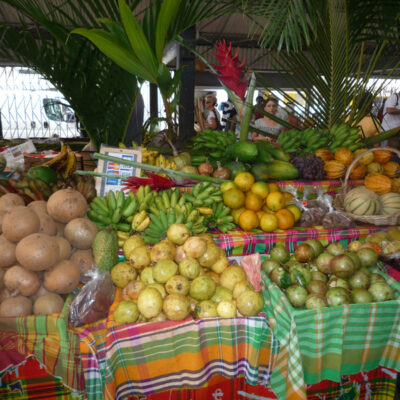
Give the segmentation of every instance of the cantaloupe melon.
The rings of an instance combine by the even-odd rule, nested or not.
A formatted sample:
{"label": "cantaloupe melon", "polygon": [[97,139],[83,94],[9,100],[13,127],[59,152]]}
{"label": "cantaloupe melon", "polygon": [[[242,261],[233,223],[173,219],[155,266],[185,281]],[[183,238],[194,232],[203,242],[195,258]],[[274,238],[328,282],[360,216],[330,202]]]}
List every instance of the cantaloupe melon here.
{"label": "cantaloupe melon", "polygon": [[400,211],[400,194],[390,192],[379,197],[382,205],[382,214],[390,215]]}
{"label": "cantaloupe melon", "polygon": [[364,187],[360,187],[350,190],[345,197],[344,204],[345,210],[350,213],[357,215],[372,215],[379,214],[381,209],[380,199],[378,195],[372,191]]}

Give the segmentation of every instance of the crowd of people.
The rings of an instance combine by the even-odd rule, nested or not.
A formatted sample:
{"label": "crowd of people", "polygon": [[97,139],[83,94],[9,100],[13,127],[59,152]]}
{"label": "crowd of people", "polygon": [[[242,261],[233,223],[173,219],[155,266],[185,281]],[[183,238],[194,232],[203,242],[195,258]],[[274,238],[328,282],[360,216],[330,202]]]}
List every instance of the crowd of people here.
{"label": "crowd of people", "polygon": [[[257,96],[251,120],[251,125],[248,138],[253,141],[262,140],[274,140],[280,133],[286,129],[283,125],[270,118],[268,114],[273,115],[282,120],[287,121],[291,124],[296,126],[303,127],[299,118],[295,116],[292,104],[287,104],[285,109],[279,106],[277,98],[270,96],[266,98],[261,96]],[[236,110],[233,103],[228,99],[218,106],[216,97],[212,94],[208,94],[204,99],[204,111],[203,115],[204,119],[203,123],[206,128],[225,130],[233,130],[239,138],[241,116]],[[260,131],[264,132],[267,135],[263,135]]]}
{"label": "crowd of people", "polygon": [[[280,133],[288,129],[281,121],[286,121],[292,126],[302,129],[305,128],[301,120],[296,114],[294,110],[294,103],[287,103],[285,108],[281,107],[277,98],[271,96],[265,97],[258,95],[254,105],[248,137],[251,141],[265,140],[274,141]],[[358,124],[360,130],[360,134],[367,138],[400,126],[400,92],[391,95],[386,99],[381,111],[381,116],[376,117],[369,106],[364,112],[363,117]],[[208,94],[204,99],[204,125],[206,128],[222,130],[233,130],[239,138],[241,116],[235,108],[233,103],[228,99],[218,106],[216,97],[212,94]],[[396,137],[388,142],[382,144],[397,148],[400,148],[400,139]],[[277,119],[273,118],[274,115]]]}

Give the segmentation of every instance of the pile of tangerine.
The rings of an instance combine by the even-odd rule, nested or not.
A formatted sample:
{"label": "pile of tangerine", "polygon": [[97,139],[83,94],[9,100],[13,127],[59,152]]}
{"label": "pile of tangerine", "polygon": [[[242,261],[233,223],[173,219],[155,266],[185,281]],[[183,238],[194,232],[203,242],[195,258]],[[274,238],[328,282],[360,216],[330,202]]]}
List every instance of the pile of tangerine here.
{"label": "pile of tangerine", "polygon": [[225,182],[221,184],[221,188],[224,204],[230,208],[235,223],[240,226],[243,230],[248,231],[258,228],[266,232],[272,232],[278,229],[286,230],[292,228],[301,216],[301,210],[296,205],[292,204],[293,196],[290,192],[281,192],[279,186],[274,183],[268,183],[260,181],[256,182],[253,175],[248,172],[242,172],[237,174],[233,181]]}

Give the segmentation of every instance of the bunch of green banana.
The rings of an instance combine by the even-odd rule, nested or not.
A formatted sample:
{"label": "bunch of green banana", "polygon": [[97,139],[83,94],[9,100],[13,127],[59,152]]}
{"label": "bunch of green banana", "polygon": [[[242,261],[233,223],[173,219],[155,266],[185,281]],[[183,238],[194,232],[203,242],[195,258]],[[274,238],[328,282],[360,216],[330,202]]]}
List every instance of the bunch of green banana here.
{"label": "bunch of green banana", "polygon": [[340,148],[346,148],[352,151],[356,150],[363,147],[363,145],[360,141],[361,137],[358,133],[359,129],[357,128],[351,128],[351,126],[347,124],[343,124],[339,125],[336,124],[331,127],[330,131],[332,138],[329,148],[332,152],[336,152]]}
{"label": "bunch of green banana", "polygon": [[331,135],[329,130],[321,130],[308,128],[302,132],[301,139],[302,144],[305,152],[309,153],[313,153],[317,150],[321,148],[326,148],[332,139]]}
{"label": "bunch of green banana", "polygon": [[301,142],[302,132],[297,130],[289,130],[281,133],[278,137],[277,141],[279,145],[284,151],[288,153],[292,153],[296,152]]}
{"label": "bunch of green banana", "polygon": [[108,227],[130,233],[132,220],[134,215],[139,208],[139,204],[134,194],[130,194],[125,198],[124,191],[117,191],[115,194],[113,191],[109,191],[106,197],[95,197],[90,204],[90,210],[88,213],[88,217],[101,229]]}
{"label": "bunch of green banana", "polygon": [[185,202],[190,202],[196,207],[201,207],[203,206],[208,207],[217,202],[222,202],[222,193],[219,186],[213,186],[208,182],[203,182],[197,184],[192,188],[190,192],[184,192],[181,196],[185,198]]}
{"label": "bunch of green banana", "polygon": [[177,206],[179,200],[180,200],[180,204],[184,204],[184,199],[180,199],[180,191],[178,187],[173,188],[158,192],[154,191],[153,196],[150,203],[148,203],[148,210],[154,214],[159,216],[160,211],[168,212],[169,211]]}
{"label": "bunch of green banana", "polygon": [[221,131],[209,129],[207,128],[196,135],[192,140],[192,147],[193,151],[206,153],[209,157],[217,159],[221,158],[224,154],[225,150],[227,146],[236,142],[236,137],[234,132],[230,130],[228,131]]}
{"label": "bunch of green banana", "polygon": [[162,240],[166,239],[169,226],[175,223],[184,223],[185,219],[185,215],[182,213],[177,214],[174,209],[167,212],[161,210],[158,216],[157,215],[150,213],[149,218],[151,222],[148,228],[143,232],[142,237],[145,243],[150,244],[155,244]]}
{"label": "bunch of green banana", "polygon": [[216,228],[222,232],[227,232],[231,230],[235,229],[236,226],[233,221],[234,220],[230,213],[230,208],[226,206],[221,202],[219,203],[214,203],[211,208],[212,208],[213,212],[211,215],[207,216],[206,221],[207,226],[211,229]]}

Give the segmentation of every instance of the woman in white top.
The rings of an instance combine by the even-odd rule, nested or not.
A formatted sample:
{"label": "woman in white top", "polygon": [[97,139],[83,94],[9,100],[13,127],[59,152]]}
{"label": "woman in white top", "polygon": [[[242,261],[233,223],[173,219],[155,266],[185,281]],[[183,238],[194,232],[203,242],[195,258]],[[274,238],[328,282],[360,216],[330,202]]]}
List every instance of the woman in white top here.
{"label": "woman in white top", "polygon": [[[277,137],[284,129],[282,125],[274,121],[266,116],[263,117],[256,120],[254,124],[255,127]],[[272,97],[269,97],[266,101],[265,105],[264,110],[270,114],[276,115],[278,108],[278,100]],[[261,135],[253,131],[252,136],[252,140],[255,141],[260,140],[264,140],[271,141],[272,139],[268,137]]]}
{"label": "woman in white top", "polygon": [[216,98],[214,95],[207,95],[205,98],[205,120],[204,124],[206,128],[209,128],[214,130],[221,129],[220,120],[220,116],[218,111],[215,107],[216,103],[217,103]]}

